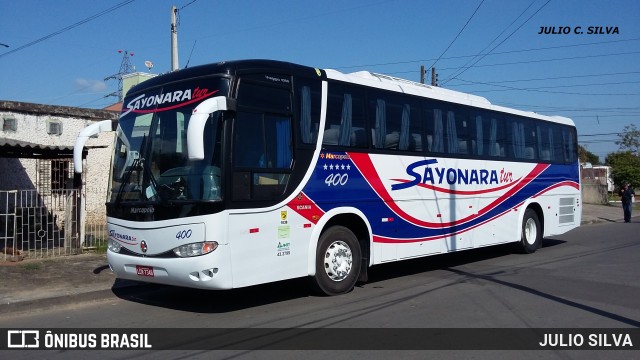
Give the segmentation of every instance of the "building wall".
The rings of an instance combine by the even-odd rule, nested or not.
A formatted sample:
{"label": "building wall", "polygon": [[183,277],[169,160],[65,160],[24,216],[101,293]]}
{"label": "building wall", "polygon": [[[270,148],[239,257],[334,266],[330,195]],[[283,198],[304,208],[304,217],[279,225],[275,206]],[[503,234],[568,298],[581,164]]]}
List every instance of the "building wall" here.
{"label": "building wall", "polygon": [[[7,139],[27,142],[46,146],[73,147],[80,131],[87,126],[97,121],[108,120],[116,121],[119,113],[108,111],[7,101],[0,101],[0,122],[7,118],[15,118],[17,127],[16,131],[5,131],[0,128],[0,137]],[[97,138],[92,138],[87,141],[86,146],[88,152],[84,167],[83,184],[86,196],[87,223],[94,221],[105,223],[105,208],[104,204],[106,199],[111,157],[114,142],[115,132],[100,133]],[[4,158],[0,153],[0,190],[36,189],[38,182],[38,159],[24,158]],[[48,133],[47,124],[51,121],[59,121],[62,125],[62,133],[58,135]],[[68,159],[72,159],[71,154]]]}
{"label": "building wall", "polygon": [[104,148],[90,148],[83,166],[85,183],[83,185],[86,195],[86,222],[89,224],[100,224],[105,223],[106,217],[106,209],[105,204],[107,197],[109,182],[110,168],[115,132],[101,133],[97,139],[91,139],[87,142],[87,146],[92,146],[96,143],[105,144],[109,145]]}
{"label": "building wall", "polygon": [[0,191],[4,191],[22,189],[35,189],[36,169],[36,159],[7,158],[0,157]]}

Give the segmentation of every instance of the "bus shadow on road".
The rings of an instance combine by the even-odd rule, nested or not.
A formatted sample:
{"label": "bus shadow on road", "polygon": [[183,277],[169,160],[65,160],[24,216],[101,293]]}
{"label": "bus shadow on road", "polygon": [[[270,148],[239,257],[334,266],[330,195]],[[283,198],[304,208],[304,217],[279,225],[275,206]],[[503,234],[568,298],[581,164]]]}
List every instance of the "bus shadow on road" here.
{"label": "bus shadow on road", "polygon": [[[206,290],[145,283],[135,286],[114,286],[111,291],[121,299],[147,305],[176,310],[198,313],[224,313],[307,297],[316,296],[311,286],[309,278],[300,278],[230,290]],[[371,285],[387,280],[440,270],[507,256],[525,256],[516,252],[514,244],[505,244],[490,247],[436,255],[379,265],[369,268],[369,279],[364,286]],[[565,241],[553,239],[544,239],[542,251],[546,248],[564,244]]]}
{"label": "bus shadow on road", "polygon": [[153,284],[145,284],[136,287],[112,288],[113,294],[124,300],[152,306],[197,313],[223,313],[306,297],[312,296],[308,278],[300,278],[242,288],[227,290],[208,290]]}
{"label": "bus shadow on road", "polygon": [[[370,284],[395,278],[399,278],[412,275],[465,265],[506,256],[527,256],[527,254],[519,253],[517,244],[511,243],[481,248],[440,254],[412,259],[375,266],[369,269],[369,279],[367,283]],[[566,243],[566,241],[549,238],[543,240],[542,248],[537,251],[544,251],[544,248],[554,247]]]}

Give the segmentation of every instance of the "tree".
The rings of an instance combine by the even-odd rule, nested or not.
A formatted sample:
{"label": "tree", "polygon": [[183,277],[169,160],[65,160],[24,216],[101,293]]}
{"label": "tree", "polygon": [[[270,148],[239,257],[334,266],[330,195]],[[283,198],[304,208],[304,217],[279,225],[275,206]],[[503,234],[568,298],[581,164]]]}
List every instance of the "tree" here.
{"label": "tree", "polygon": [[596,155],[590,152],[584,147],[580,145],[578,145],[579,159],[580,163],[584,163],[587,162],[592,164],[593,165],[600,165],[599,157]]}
{"label": "tree", "polygon": [[630,183],[635,188],[640,188],[640,157],[635,155],[632,151],[620,151],[618,152],[608,154],[606,158],[606,164],[612,167],[612,177],[615,184],[620,185],[626,183]]}
{"label": "tree", "polygon": [[640,131],[633,123],[624,127],[623,132],[617,135],[621,138],[615,142],[619,146],[621,151],[630,151],[636,156],[640,156]]}

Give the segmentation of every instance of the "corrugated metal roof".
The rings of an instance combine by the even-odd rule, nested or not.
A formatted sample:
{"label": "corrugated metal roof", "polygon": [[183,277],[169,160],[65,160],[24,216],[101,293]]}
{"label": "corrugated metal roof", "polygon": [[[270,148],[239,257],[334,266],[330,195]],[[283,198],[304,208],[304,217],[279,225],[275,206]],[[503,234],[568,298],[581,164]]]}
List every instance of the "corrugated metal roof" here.
{"label": "corrugated metal roof", "polygon": [[37,144],[29,142],[11,139],[0,138],[0,157],[4,157],[39,158],[49,158],[68,157],[73,155],[73,146],[61,146]]}

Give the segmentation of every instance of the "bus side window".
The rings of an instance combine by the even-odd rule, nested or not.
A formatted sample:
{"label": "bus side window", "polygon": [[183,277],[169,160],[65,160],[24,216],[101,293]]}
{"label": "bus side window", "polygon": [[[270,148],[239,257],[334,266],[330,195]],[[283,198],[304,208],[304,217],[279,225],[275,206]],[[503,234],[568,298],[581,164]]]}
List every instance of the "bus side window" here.
{"label": "bus side window", "polygon": [[411,99],[404,99],[385,92],[370,92],[368,101],[369,121],[371,127],[372,141],[373,148],[379,149],[409,151],[422,151],[422,125],[419,120],[419,109]]}
{"label": "bus side window", "polygon": [[[283,195],[290,176],[293,160],[293,133],[291,93],[283,84],[290,84],[290,79],[283,75],[266,76],[267,79],[281,79],[273,85],[265,85],[264,81],[257,83],[247,80],[251,76],[246,76],[240,83],[238,93],[238,108],[233,124],[233,149],[232,154],[234,186],[233,187],[233,200],[273,200],[278,199]],[[260,80],[264,76],[257,76],[255,80]]]}
{"label": "bus side window", "polygon": [[326,121],[323,138],[323,145],[339,145],[339,140],[342,121],[342,116],[343,108],[347,105],[343,105],[343,97],[331,92],[328,100]]}
{"label": "bus side window", "polygon": [[365,134],[365,127],[364,106],[362,93],[356,87],[348,87],[332,83],[329,87],[326,121],[323,138],[323,145],[333,145],[351,147],[363,148],[367,146]]}
{"label": "bus side window", "polygon": [[298,108],[295,112],[298,117],[299,131],[301,142],[305,144],[313,144],[317,141],[320,118],[321,96],[321,86],[319,81],[310,81],[300,80],[299,83],[301,84],[298,88],[297,99],[298,97]]}
{"label": "bus side window", "polygon": [[[443,120],[443,112],[436,103],[426,102],[423,105],[423,112],[424,122],[426,126],[426,151],[434,153],[444,153],[445,149],[444,129],[445,123]],[[444,115],[446,118],[446,113]]]}
{"label": "bus side window", "polygon": [[276,198],[284,193],[289,177],[293,160],[292,149],[291,119],[286,116],[267,114],[238,112],[234,125],[234,191],[234,199],[267,199]]}

